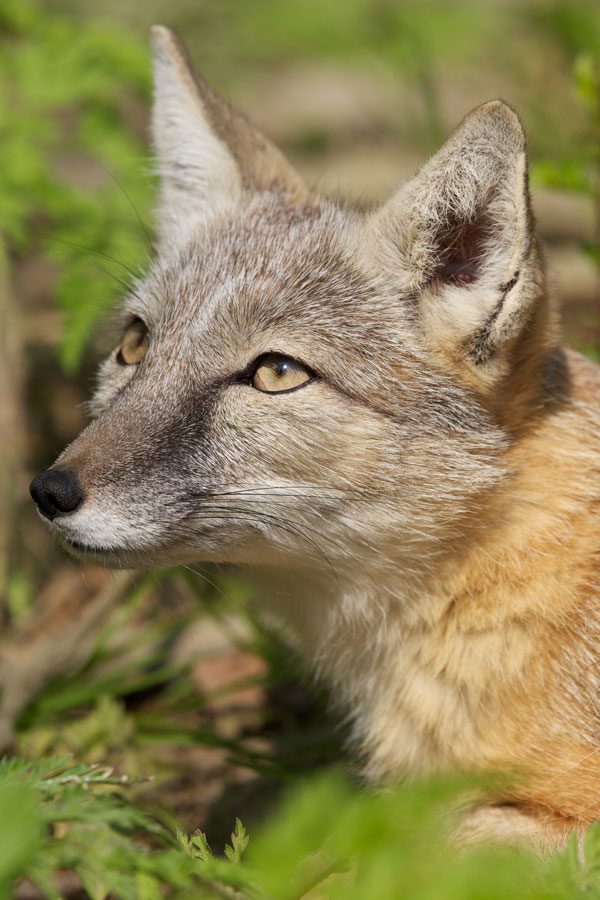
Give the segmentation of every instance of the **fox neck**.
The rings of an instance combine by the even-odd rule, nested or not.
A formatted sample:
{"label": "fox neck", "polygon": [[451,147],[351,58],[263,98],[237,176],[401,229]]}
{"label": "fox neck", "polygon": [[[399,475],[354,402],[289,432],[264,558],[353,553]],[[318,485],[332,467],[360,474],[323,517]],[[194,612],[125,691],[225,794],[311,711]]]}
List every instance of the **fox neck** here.
{"label": "fox neck", "polygon": [[[430,577],[407,582],[402,569],[378,569],[377,562],[351,577],[330,579],[306,572],[275,578],[270,609],[284,623],[296,644],[353,719],[355,737],[366,757],[368,777],[389,779],[410,771],[449,767],[488,768],[510,765],[540,765],[535,756],[551,731],[556,737],[548,755],[561,756],[571,734],[580,734],[583,754],[590,752],[583,734],[583,710],[591,705],[600,688],[588,672],[587,687],[582,685],[583,645],[589,646],[589,629],[600,631],[597,611],[598,589],[597,550],[600,545],[600,524],[595,510],[600,503],[600,464],[587,447],[575,441],[573,434],[600,434],[597,421],[585,423],[586,407],[573,404],[549,418],[511,448],[506,462],[513,474],[488,503],[487,522],[453,544]],[[566,690],[573,701],[559,709]]]}

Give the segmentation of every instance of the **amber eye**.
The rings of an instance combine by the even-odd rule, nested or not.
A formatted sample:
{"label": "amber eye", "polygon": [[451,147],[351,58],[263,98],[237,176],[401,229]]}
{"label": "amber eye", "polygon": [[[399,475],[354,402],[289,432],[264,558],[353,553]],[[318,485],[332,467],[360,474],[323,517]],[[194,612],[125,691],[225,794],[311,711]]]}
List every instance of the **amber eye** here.
{"label": "amber eye", "polygon": [[125,330],[116,358],[117,362],[121,365],[134,365],[139,363],[143,358],[148,348],[148,330],[142,319],[136,318],[131,323]]}
{"label": "amber eye", "polygon": [[280,354],[268,354],[259,361],[251,378],[251,383],[253,387],[263,392],[272,393],[281,393],[291,391],[304,385],[313,380],[314,376],[305,366],[291,358]]}

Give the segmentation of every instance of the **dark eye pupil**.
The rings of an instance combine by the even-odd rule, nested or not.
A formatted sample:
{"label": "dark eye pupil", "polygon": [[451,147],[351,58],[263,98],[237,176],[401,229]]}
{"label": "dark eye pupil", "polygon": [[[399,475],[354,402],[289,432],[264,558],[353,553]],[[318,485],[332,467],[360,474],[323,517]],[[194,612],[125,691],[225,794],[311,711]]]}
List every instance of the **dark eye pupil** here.
{"label": "dark eye pupil", "polygon": [[275,368],[276,372],[279,377],[283,377],[286,373],[290,367],[288,361],[284,359],[281,359],[277,361]]}

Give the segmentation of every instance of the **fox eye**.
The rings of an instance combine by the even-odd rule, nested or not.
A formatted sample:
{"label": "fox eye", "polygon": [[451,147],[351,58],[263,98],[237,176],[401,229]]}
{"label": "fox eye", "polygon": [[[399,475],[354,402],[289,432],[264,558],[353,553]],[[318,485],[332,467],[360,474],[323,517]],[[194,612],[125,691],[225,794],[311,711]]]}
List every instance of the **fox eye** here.
{"label": "fox eye", "polygon": [[123,335],[119,349],[117,353],[116,360],[120,365],[134,365],[139,363],[145,355],[148,348],[148,329],[144,322],[139,318],[135,318],[126,329]]}
{"label": "fox eye", "polygon": [[258,362],[251,378],[251,385],[258,390],[268,393],[282,393],[291,391],[301,387],[313,380],[314,374],[303,365],[292,358],[279,354],[272,353],[261,358]]}

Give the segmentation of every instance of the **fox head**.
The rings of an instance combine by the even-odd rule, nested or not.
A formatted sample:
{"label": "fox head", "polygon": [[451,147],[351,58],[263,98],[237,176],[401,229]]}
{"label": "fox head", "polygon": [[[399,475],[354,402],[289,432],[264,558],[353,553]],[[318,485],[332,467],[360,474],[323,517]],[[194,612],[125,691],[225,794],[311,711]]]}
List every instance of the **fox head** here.
{"label": "fox head", "polygon": [[543,406],[554,335],[529,208],[525,138],[517,114],[502,101],[491,101],[470,113],[438,153],[379,209],[358,210],[316,195],[277,150],[244,119],[224,105],[193,72],[171,32],[153,28],[154,78],[153,139],[160,178],[156,261],[124,300],[123,338],[100,369],[90,425],[31,486],[42,517],[74,553],[117,567],[201,560],[290,566],[308,561],[316,569],[354,570],[357,560],[399,565],[407,578],[419,578],[472,521],[505,475],[504,451]]}

